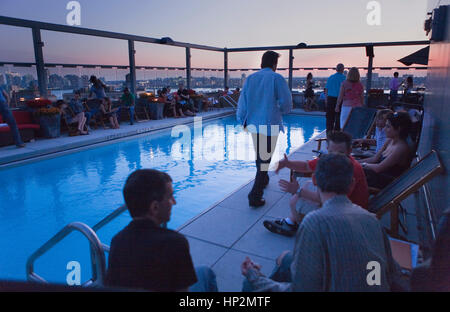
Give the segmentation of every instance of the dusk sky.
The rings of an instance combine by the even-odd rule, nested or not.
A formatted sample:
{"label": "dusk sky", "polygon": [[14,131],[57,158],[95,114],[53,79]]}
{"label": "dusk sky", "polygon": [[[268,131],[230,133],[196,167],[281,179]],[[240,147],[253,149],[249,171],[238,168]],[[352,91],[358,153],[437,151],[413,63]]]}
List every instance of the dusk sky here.
{"label": "dusk sky", "polygon": [[[368,0],[278,0],[230,0],[226,1],[206,0],[174,0],[156,1],[130,0],[126,1],[110,0],[79,0],[81,7],[81,27],[147,36],[155,38],[168,37],[178,41],[228,48],[256,46],[285,45],[295,45],[301,42],[312,44],[419,40],[428,40],[422,27],[429,7],[426,0],[379,0],[381,11],[381,25],[369,26],[366,17],[372,11],[367,9]],[[42,31],[44,43],[44,57],[46,62],[124,65],[128,64],[127,45],[125,41]],[[66,25],[67,0],[0,0],[0,15]],[[294,67],[313,66],[334,66],[341,61],[347,66],[367,66],[364,48],[347,49],[295,51]],[[34,62],[31,30],[0,25],[0,61]],[[136,43],[136,65],[171,66],[185,66],[185,52],[183,48],[167,47],[152,44]],[[403,66],[398,59],[421,48],[422,46],[375,48],[374,66]],[[223,53],[192,50],[192,67],[223,67]],[[261,52],[249,53],[230,53],[229,68],[259,68]],[[279,67],[288,67],[288,52],[282,50]]]}

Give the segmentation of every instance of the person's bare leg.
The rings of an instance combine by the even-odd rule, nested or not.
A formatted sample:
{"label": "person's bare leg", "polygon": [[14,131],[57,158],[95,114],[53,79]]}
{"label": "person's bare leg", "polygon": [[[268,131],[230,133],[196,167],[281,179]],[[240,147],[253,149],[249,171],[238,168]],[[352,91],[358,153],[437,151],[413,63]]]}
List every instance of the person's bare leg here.
{"label": "person's bare leg", "polygon": [[81,119],[80,126],[81,127],[80,132],[83,134],[87,134],[88,132],[84,130],[87,118],[86,120],[86,117],[84,115],[84,113]]}
{"label": "person's bare leg", "polygon": [[180,116],[177,115],[175,106],[172,106],[172,110],[174,118],[178,118]]}
{"label": "person's bare leg", "polygon": [[298,224],[301,220],[302,219],[300,214],[298,213],[296,209],[296,205],[299,199],[298,195],[296,194],[295,194],[291,197],[289,205],[290,207],[290,217],[289,215],[290,220],[297,223]]}
{"label": "person's bare leg", "polygon": [[109,120],[112,128],[114,129],[115,127],[115,125],[113,117],[111,117],[113,116],[109,117]]}

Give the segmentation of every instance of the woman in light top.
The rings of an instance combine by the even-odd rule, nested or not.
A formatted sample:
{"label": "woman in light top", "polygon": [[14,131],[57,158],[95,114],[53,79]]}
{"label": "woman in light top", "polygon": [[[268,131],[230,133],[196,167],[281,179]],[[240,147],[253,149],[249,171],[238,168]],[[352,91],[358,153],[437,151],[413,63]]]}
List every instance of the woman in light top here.
{"label": "woman in light top", "polygon": [[347,79],[342,83],[336,107],[336,112],[341,112],[340,117],[340,122],[341,128],[343,128],[351,112],[354,107],[359,107],[363,106],[364,98],[364,88],[360,80],[360,74],[357,68],[353,67],[349,70],[347,75]]}

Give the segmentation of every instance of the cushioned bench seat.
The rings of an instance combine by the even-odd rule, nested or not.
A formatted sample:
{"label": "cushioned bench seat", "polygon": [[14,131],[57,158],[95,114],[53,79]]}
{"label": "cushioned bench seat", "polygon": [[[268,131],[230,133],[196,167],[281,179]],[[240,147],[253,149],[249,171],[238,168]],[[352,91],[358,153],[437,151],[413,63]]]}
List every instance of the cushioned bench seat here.
{"label": "cushioned bench seat", "polygon": [[[13,115],[16,121],[19,131],[24,142],[28,142],[35,138],[36,132],[40,129],[40,125],[33,122],[31,113],[22,111],[12,111]],[[0,114],[0,146],[3,146],[15,144],[12,134],[8,125],[1,125],[5,123]]]}

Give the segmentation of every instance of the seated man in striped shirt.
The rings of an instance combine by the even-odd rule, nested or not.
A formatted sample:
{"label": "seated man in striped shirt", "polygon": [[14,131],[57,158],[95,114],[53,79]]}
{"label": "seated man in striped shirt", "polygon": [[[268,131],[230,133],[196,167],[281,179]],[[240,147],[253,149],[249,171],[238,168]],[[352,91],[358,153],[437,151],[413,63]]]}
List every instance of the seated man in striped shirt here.
{"label": "seated man in striped shirt", "polygon": [[399,272],[399,267],[393,259],[388,239],[381,225],[374,215],[350,201],[346,195],[353,182],[353,165],[347,156],[332,153],[321,156],[312,179],[319,189],[319,194],[322,204],[322,208],[308,214],[302,222],[297,234],[293,253],[283,253],[277,261],[277,265],[270,279],[266,277],[260,272],[261,266],[254,263],[247,257],[241,266],[242,273],[245,277],[243,291],[391,291],[403,290],[398,284]]}

